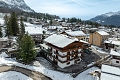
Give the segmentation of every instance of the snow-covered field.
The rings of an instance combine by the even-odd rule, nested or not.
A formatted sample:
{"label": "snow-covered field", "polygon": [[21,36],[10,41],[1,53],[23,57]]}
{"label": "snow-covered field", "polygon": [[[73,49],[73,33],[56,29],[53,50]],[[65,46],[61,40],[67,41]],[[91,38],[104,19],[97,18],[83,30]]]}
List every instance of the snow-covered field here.
{"label": "snow-covered field", "polygon": [[14,60],[10,58],[4,58],[7,57],[6,53],[2,52],[4,53],[0,54],[0,63],[1,67],[3,65],[8,65],[9,66],[14,65],[25,68],[35,71],[37,71],[49,77],[54,80],[97,80],[97,77],[95,76],[90,75],[89,73],[94,71],[95,70],[100,70],[98,68],[94,67],[91,68],[85,71],[80,74],[75,78],[71,77],[70,74],[67,74],[53,70],[51,70],[43,66],[42,65],[42,64],[38,66],[34,66],[26,65],[19,63]]}
{"label": "snow-covered field", "polygon": [[34,80],[29,77],[21,73],[13,71],[7,71],[9,72],[4,72],[0,73],[0,80]]}

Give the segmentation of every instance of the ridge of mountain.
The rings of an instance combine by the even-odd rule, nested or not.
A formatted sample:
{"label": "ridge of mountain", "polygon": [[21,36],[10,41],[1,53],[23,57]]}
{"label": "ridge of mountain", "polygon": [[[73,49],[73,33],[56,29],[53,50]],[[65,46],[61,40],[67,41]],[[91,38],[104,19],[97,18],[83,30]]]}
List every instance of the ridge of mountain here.
{"label": "ridge of mountain", "polygon": [[116,12],[110,12],[103,14],[97,16],[91,19],[90,20],[90,21],[95,22],[97,22],[103,25],[109,25],[120,26],[120,11]]}
{"label": "ridge of mountain", "polygon": [[20,10],[26,12],[34,12],[34,10],[29,7],[25,2],[24,0],[0,0],[0,11],[3,11],[4,9],[7,10],[12,10],[10,11],[14,10],[12,11],[16,10],[14,11]]}

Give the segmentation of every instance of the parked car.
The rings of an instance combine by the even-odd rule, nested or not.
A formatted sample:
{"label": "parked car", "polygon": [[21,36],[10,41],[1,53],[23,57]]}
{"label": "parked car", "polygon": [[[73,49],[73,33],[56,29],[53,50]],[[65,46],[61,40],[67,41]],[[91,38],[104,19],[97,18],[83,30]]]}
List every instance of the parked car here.
{"label": "parked car", "polygon": [[89,49],[84,49],[83,52],[89,54],[91,54],[92,51]]}

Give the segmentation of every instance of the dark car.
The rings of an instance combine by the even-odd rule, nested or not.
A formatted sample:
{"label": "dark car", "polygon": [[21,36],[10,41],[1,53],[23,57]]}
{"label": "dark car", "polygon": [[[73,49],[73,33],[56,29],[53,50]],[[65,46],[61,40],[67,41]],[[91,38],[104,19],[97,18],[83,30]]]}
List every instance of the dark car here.
{"label": "dark car", "polygon": [[83,52],[89,54],[91,54],[92,51],[88,49],[84,49]]}

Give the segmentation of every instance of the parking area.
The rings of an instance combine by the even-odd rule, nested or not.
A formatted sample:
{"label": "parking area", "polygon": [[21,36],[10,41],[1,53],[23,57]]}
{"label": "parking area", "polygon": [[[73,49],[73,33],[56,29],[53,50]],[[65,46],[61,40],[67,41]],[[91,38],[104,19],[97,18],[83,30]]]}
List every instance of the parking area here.
{"label": "parking area", "polygon": [[83,55],[82,59],[87,65],[91,63],[92,62],[96,62],[94,61],[100,60],[100,56],[99,56],[90,50],[88,49],[85,50],[87,51],[83,51],[82,57]]}

